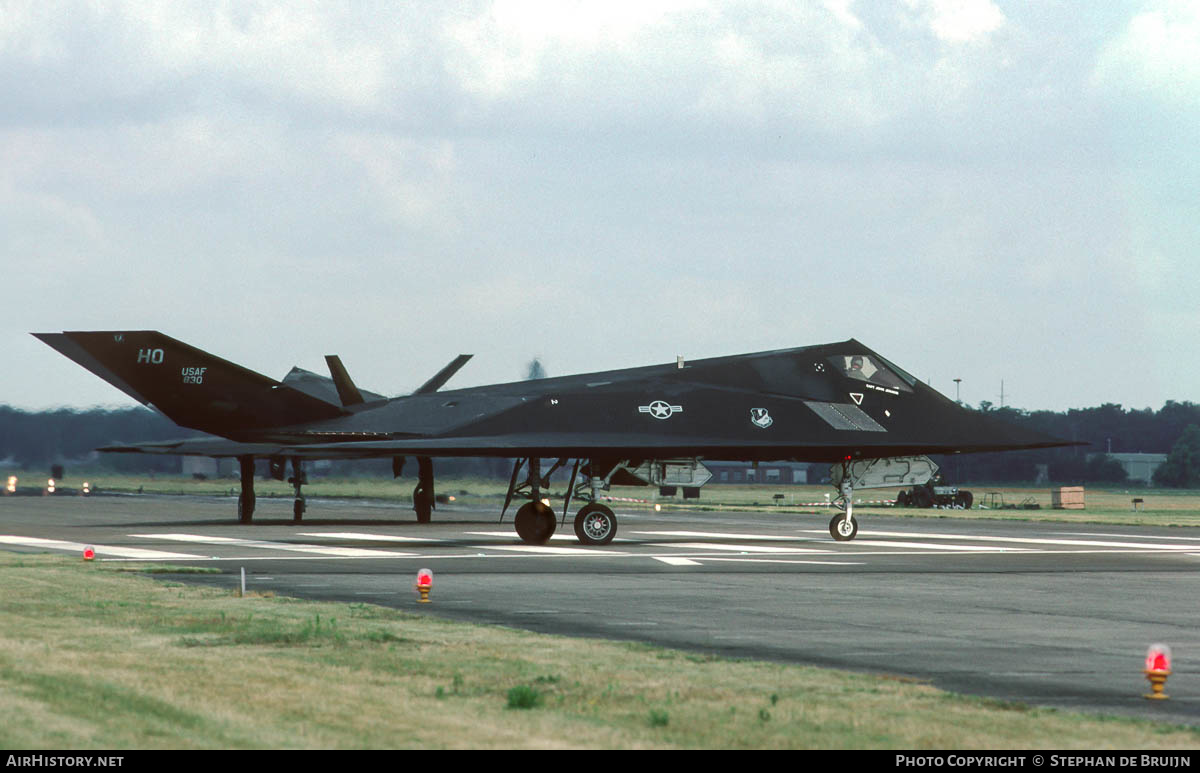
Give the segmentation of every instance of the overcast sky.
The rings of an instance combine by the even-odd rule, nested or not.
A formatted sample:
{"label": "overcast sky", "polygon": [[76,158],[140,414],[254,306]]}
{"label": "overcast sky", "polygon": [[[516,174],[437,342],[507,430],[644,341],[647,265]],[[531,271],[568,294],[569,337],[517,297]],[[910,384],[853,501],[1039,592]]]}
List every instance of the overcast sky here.
{"label": "overcast sky", "polygon": [[1195,2],[1004,2],[989,0],[527,3],[0,1],[0,402],[23,408],[134,404],[126,396],[31,337],[29,331],[156,329],[277,379],[293,365],[324,373],[323,354],[338,353],[360,387],[392,395],[411,391],[459,352],[477,354],[448,387],[517,380],[535,355],[552,376],[857,338],[949,396],[1000,402],[1033,410],[1116,403],[1139,409],[1200,397],[1200,6]]}

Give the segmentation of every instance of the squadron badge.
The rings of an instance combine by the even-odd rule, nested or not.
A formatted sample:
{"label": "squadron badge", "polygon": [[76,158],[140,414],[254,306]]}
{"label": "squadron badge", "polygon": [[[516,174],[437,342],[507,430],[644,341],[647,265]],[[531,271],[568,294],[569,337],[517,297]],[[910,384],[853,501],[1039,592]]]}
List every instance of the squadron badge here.
{"label": "squadron badge", "polygon": [[769,414],[768,410],[764,408],[752,408],[750,412],[752,423],[761,428],[769,428],[773,423],[773,419]]}

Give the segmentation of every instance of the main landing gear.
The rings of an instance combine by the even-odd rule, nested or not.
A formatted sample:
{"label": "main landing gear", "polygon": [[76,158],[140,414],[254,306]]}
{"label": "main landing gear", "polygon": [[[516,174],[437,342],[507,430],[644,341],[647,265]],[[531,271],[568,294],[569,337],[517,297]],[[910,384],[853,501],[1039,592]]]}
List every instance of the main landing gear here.
{"label": "main landing gear", "polygon": [[[568,459],[558,459],[543,476],[540,458],[516,459],[501,517],[501,521],[514,496],[531,500],[520,507],[515,515],[515,528],[522,541],[534,545],[544,545],[552,538],[557,526],[554,512],[542,497],[542,490],[548,488],[550,475],[567,464]],[[610,508],[596,501],[597,480],[592,474],[590,461],[580,479],[581,460],[576,459],[563,506],[564,517],[573,498],[581,498],[590,500],[577,513],[574,520],[575,534],[581,543],[587,545],[606,545],[612,541],[617,531],[617,518]],[[528,470],[525,481],[518,483],[521,472],[526,466]],[[588,488],[591,493],[583,493]]]}
{"label": "main landing gear", "polygon": [[301,459],[297,457],[292,457],[291,461],[293,473],[292,477],[288,478],[288,482],[293,485],[295,496],[293,506],[293,520],[297,523],[301,522],[306,509],[306,502],[301,489],[302,485],[308,482],[306,473],[304,472]]}
{"label": "main landing gear", "polygon": [[[243,524],[251,524],[256,507],[256,499],[254,487],[255,464],[253,455],[237,456],[241,489],[238,501],[238,521]],[[286,480],[294,487],[293,522],[300,522],[307,508],[305,498],[302,492],[302,485],[308,482],[307,476],[303,469],[302,460],[297,457],[292,457],[291,462],[293,474]],[[282,481],[286,466],[286,460],[281,457],[270,457],[271,476]]]}
{"label": "main landing gear", "polygon": [[[432,459],[428,457],[421,456],[416,458],[418,463],[418,481],[413,490],[413,510],[416,514],[418,523],[426,524],[431,522],[432,512],[436,507],[436,500]],[[402,456],[394,456],[392,460],[392,470],[394,478],[400,478],[403,474],[406,458]]]}
{"label": "main landing gear", "polygon": [[436,505],[432,459],[428,457],[418,457],[418,482],[413,491],[413,506],[418,522],[423,524],[430,523],[432,512]]}
{"label": "main landing gear", "polygon": [[[432,459],[428,457],[418,457],[418,481],[413,493],[413,507],[419,523],[429,523],[435,504],[434,479]],[[241,490],[238,501],[238,521],[243,524],[251,524],[256,504],[254,485],[255,463],[253,455],[238,456]],[[308,508],[301,487],[309,482],[302,462],[299,457],[290,457],[292,475],[286,479],[294,488],[293,521],[299,524]],[[287,458],[273,455],[270,459],[270,471],[273,478],[283,480],[286,472]],[[394,457],[393,462],[393,473],[396,478],[401,475],[404,464],[403,457]]]}

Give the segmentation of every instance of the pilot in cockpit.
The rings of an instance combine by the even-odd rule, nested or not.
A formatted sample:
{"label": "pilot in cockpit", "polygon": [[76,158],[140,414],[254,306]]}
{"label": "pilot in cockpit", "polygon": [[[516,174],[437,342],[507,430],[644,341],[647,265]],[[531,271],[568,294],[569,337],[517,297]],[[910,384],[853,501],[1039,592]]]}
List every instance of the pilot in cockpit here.
{"label": "pilot in cockpit", "polygon": [[845,375],[850,378],[861,381],[873,381],[872,377],[876,369],[869,359],[862,355],[853,355],[845,358]]}

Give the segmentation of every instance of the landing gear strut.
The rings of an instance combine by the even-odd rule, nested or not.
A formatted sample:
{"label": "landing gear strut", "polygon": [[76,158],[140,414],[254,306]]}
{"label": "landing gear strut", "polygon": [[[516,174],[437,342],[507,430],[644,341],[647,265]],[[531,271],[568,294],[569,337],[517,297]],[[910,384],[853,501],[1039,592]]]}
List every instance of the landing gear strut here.
{"label": "landing gear strut", "polygon": [[418,457],[418,482],[413,492],[413,509],[416,513],[417,521],[421,523],[429,523],[435,504],[434,477],[431,457]]}
{"label": "landing gear strut", "polygon": [[239,522],[243,524],[251,524],[255,506],[254,479],[255,468],[254,457],[249,455],[238,456],[241,485],[241,491],[238,502],[238,510]]}
{"label": "landing gear strut", "polygon": [[[541,472],[541,459],[534,457],[516,460],[501,516],[501,521],[514,495],[527,496],[531,501],[519,508],[515,518],[516,531],[523,542],[535,545],[542,545],[549,541],[555,530],[556,526],[553,510],[542,501],[541,489],[548,487],[549,476],[566,460],[560,460],[542,477]],[[525,481],[518,485],[517,480],[521,469],[527,463],[529,472]]]}
{"label": "landing gear strut", "polygon": [[302,485],[308,482],[303,468],[301,459],[293,456],[291,460],[292,464],[293,474],[287,481],[293,485],[295,496],[293,510],[293,520],[297,523],[301,522],[303,515],[306,511],[306,501],[301,490]]}
{"label": "landing gear strut", "polygon": [[858,525],[853,516],[853,487],[850,480],[849,463],[843,463],[843,473],[839,491],[840,495],[834,503],[838,506],[844,508],[845,513],[839,513],[832,518],[829,525],[830,535],[837,541],[850,541],[857,535]]}

